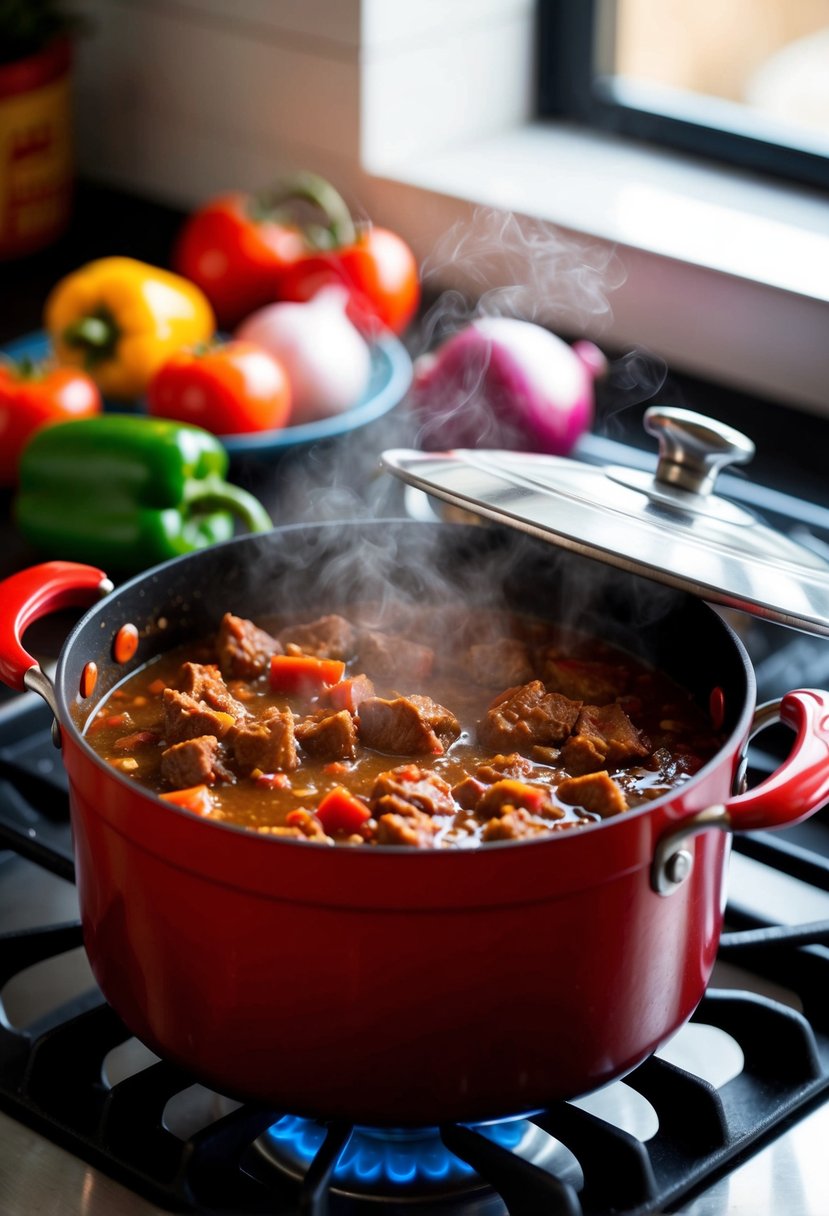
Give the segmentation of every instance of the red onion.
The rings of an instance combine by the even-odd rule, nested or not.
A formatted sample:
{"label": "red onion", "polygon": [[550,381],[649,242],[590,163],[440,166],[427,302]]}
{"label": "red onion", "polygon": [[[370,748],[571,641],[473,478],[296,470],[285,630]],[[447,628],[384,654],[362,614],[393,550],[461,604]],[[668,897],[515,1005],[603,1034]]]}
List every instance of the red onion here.
{"label": "red onion", "polygon": [[531,322],[505,317],[484,317],[474,320],[431,353],[417,359],[410,403],[420,429],[418,439],[425,449],[461,447],[506,448],[566,455],[592,423],[594,407],[593,380],[607,369],[603,354],[590,342],[582,341],[570,346],[547,329]]}

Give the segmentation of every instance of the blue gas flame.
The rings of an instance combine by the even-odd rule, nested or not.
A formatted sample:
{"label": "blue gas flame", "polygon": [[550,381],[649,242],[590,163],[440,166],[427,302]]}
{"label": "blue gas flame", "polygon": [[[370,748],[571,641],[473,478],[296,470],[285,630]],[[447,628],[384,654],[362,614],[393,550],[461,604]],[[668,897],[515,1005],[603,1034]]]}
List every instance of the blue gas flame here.
{"label": "blue gas flame", "polygon": [[[332,1185],[344,1188],[364,1190],[386,1185],[392,1188],[424,1187],[453,1185],[471,1180],[475,1173],[472,1167],[457,1157],[443,1144],[437,1128],[401,1129],[376,1129],[356,1127],[342,1153],[332,1174]],[[321,1148],[326,1135],[326,1128],[317,1122],[287,1114],[268,1129],[267,1135],[272,1139],[276,1151],[294,1159],[304,1171]],[[526,1120],[516,1119],[487,1125],[471,1125],[478,1132],[505,1148],[516,1149],[530,1128]]]}

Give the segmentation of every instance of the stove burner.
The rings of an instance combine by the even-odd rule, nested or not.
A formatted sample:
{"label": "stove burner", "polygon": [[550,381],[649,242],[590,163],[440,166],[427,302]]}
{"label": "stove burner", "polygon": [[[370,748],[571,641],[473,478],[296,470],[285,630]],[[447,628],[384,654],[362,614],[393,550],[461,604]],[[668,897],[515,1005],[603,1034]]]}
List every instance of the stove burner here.
{"label": "stove burner", "polygon": [[[445,1144],[437,1127],[410,1129],[353,1128],[331,1174],[330,1195],[386,1202],[407,1202],[460,1199],[492,1190],[471,1165],[454,1154]],[[302,1181],[322,1148],[328,1131],[321,1123],[287,1114],[270,1128],[255,1146],[269,1164],[296,1181]],[[538,1127],[523,1118],[484,1125],[475,1125],[474,1130],[493,1143],[542,1168],[551,1168],[556,1151],[564,1149]]]}

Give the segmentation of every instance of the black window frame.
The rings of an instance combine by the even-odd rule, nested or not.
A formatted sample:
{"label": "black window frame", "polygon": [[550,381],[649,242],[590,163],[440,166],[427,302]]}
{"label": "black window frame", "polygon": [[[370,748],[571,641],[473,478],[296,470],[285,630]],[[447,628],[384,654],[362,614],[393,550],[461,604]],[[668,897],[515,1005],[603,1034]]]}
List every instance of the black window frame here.
{"label": "black window frame", "polygon": [[538,60],[538,117],[568,120],[598,130],[656,144],[803,185],[824,189],[829,186],[829,157],[719,125],[707,125],[662,108],[658,110],[616,97],[607,75],[600,72],[602,50],[600,36],[612,37],[612,18],[599,22],[603,0],[537,0]]}

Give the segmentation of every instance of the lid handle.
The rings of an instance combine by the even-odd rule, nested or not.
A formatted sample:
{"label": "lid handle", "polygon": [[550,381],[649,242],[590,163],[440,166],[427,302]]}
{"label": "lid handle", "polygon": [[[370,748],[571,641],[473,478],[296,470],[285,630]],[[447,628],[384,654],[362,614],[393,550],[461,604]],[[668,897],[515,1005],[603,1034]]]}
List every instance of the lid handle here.
{"label": "lid handle", "polygon": [[746,435],[720,422],[687,410],[675,407],[650,407],[644,414],[644,427],[647,432],[657,437],[659,444],[659,459],[655,475],[656,482],[701,495],[709,495],[721,469],[730,464],[748,463],[755,455],[755,445]]}

